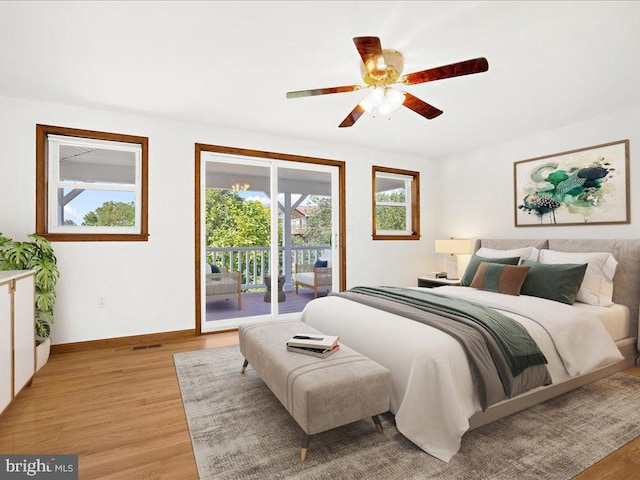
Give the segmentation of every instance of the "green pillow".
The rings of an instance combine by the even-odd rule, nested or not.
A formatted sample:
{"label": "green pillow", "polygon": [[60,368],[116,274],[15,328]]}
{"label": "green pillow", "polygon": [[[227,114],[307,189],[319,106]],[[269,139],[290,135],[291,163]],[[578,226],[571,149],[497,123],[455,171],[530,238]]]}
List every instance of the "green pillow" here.
{"label": "green pillow", "polygon": [[584,277],[588,264],[542,264],[527,260],[522,260],[519,265],[531,267],[527,276],[521,289],[521,294],[543,298],[571,305],[575,303],[576,296]]}
{"label": "green pillow", "polygon": [[520,295],[521,288],[530,269],[528,266],[519,266],[482,262],[479,266],[470,287],[485,290],[517,296]]}
{"label": "green pillow", "polygon": [[517,265],[521,257],[499,258],[487,258],[478,256],[474,254],[471,258],[462,277],[461,282],[461,286],[470,286],[480,264],[483,262],[495,263],[500,264]]}

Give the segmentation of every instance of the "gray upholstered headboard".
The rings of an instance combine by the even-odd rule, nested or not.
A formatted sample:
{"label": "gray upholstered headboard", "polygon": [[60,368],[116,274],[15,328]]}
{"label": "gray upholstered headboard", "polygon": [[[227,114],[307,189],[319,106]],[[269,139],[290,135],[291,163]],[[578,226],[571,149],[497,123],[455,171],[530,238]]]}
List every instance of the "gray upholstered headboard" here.
{"label": "gray upholstered headboard", "polygon": [[481,247],[500,249],[510,249],[531,246],[540,249],[547,248],[553,250],[569,252],[611,252],[619,263],[614,279],[613,301],[618,304],[626,305],[630,311],[632,332],[638,332],[638,319],[640,304],[640,240],[630,239],[624,240],[606,239],[481,239],[476,241],[475,251]]}

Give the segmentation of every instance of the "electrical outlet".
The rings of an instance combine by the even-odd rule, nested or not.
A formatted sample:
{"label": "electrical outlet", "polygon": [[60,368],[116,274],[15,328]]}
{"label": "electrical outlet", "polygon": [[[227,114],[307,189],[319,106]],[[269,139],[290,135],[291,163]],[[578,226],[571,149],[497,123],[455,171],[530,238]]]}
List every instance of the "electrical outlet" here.
{"label": "electrical outlet", "polygon": [[105,298],[102,296],[98,296],[97,299],[97,306],[100,310],[101,309],[105,308]]}

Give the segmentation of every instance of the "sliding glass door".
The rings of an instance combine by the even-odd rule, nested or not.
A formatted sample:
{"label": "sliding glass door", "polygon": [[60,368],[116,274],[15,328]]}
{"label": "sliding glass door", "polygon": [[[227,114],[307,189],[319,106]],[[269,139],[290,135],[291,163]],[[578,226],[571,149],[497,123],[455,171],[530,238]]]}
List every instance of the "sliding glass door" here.
{"label": "sliding glass door", "polygon": [[201,332],[208,332],[232,328],[244,323],[266,321],[278,318],[297,318],[309,301],[340,289],[339,226],[339,169],[335,166],[275,159],[266,159],[215,152],[201,152],[200,173],[200,247],[201,257],[200,292]]}

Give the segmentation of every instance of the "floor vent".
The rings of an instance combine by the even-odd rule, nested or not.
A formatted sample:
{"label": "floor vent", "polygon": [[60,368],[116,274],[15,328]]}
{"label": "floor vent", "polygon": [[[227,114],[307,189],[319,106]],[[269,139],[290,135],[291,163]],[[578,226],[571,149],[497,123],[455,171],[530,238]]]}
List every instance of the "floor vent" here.
{"label": "floor vent", "polygon": [[161,343],[156,343],[158,344],[142,345],[133,346],[132,351],[143,350],[154,348],[158,348],[163,346],[163,344]]}

